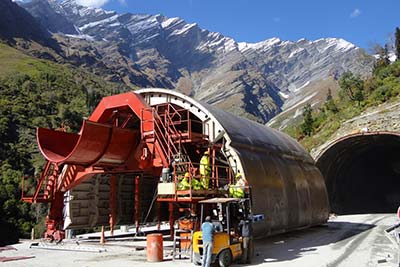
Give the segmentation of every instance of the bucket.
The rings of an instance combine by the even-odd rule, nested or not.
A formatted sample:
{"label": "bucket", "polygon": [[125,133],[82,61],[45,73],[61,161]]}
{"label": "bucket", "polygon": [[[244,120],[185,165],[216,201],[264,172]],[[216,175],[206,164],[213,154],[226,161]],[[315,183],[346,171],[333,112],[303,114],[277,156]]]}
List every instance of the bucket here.
{"label": "bucket", "polygon": [[148,235],[147,236],[147,250],[146,248],[147,256],[147,261],[150,262],[159,262],[163,261],[163,238],[162,234],[150,234]]}
{"label": "bucket", "polygon": [[164,183],[166,182],[170,182],[170,169],[168,168],[163,168],[162,171],[162,182]]}

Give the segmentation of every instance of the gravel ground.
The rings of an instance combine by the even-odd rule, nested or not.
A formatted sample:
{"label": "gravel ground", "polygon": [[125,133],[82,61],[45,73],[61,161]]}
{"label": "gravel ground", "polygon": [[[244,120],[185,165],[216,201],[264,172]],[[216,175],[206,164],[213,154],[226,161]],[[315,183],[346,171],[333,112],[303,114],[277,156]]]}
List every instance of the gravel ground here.
{"label": "gravel ground", "polygon": [[[251,265],[243,265],[235,264],[231,266],[305,266],[309,267],[316,266],[349,266],[353,267],[364,266],[377,266],[381,267],[392,266],[397,266],[397,251],[389,240],[384,236],[384,229],[397,222],[395,214],[365,214],[357,215],[340,216],[332,219],[325,225],[286,234],[275,236],[255,241],[255,256]],[[32,241],[24,241],[12,246],[17,250],[9,250],[1,252],[0,257],[25,256],[33,256],[35,258],[2,263],[0,267],[13,266],[51,267],[64,266],[100,267],[111,266],[115,267],[136,266],[195,266],[187,259],[171,261],[171,242],[163,242],[167,246],[164,250],[164,261],[156,263],[146,262],[146,250],[137,249],[145,246],[145,241],[108,242],[104,245],[93,243],[85,243],[81,242],[79,246],[73,242],[69,242],[57,247],[66,248],[87,248],[106,251],[101,253],[97,252],[60,251],[29,248]]]}

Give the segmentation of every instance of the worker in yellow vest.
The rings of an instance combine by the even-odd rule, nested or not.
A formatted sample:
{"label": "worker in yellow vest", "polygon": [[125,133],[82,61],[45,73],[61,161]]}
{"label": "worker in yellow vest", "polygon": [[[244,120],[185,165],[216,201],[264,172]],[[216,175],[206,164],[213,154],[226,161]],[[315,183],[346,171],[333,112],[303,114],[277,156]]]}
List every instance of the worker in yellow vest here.
{"label": "worker in yellow vest", "polygon": [[209,181],[211,174],[211,165],[210,163],[209,150],[205,151],[200,161],[200,167],[199,169],[201,177],[201,181],[200,182],[203,189],[208,189],[209,187]]}
{"label": "worker in yellow vest", "polygon": [[239,198],[244,198],[245,194],[246,187],[248,186],[248,183],[246,179],[239,173],[237,173],[235,178],[236,182],[235,185],[230,185],[229,190],[229,195],[230,197]]}
{"label": "worker in yellow vest", "polygon": [[[190,176],[189,172],[186,172],[183,178],[181,178],[177,186],[177,189],[180,190],[189,190],[190,188]],[[201,189],[201,185],[199,181],[196,178],[192,177],[191,181],[192,189],[195,190],[199,190]]]}
{"label": "worker in yellow vest", "polygon": [[177,190],[188,190],[190,187],[189,181],[190,175],[187,171],[184,176],[180,178],[177,186]]}
{"label": "worker in yellow vest", "polygon": [[193,191],[194,190],[200,190],[201,188],[201,183],[194,177],[192,177],[191,183]]}

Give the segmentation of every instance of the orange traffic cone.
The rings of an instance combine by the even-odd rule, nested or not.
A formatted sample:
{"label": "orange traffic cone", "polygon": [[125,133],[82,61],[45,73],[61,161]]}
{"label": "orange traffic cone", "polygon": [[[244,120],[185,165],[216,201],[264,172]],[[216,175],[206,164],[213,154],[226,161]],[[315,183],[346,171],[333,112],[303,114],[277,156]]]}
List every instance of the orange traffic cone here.
{"label": "orange traffic cone", "polygon": [[103,244],[105,244],[105,239],[104,230],[104,226],[102,226],[101,233],[100,243]]}

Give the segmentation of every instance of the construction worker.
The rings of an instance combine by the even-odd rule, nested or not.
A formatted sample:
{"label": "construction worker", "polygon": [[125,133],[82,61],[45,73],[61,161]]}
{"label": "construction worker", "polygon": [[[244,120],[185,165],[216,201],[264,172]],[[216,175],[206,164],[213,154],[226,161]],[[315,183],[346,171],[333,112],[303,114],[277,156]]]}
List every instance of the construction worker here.
{"label": "construction worker", "polygon": [[[178,190],[186,190],[190,189],[190,176],[189,172],[186,172],[183,178],[181,179],[180,180],[177,187]],[[192,189],[195,190],[199,190],[201,189],[201,185],[199,181],[196,178],[192,177],[191,181]]]}
{"label": "construction worker", "polygon": [[199,171],[200,169],[201,180],[200,182],[203,189],[208,189],[209,187],[209,181],[211,174],[211,167],[210,163],[209,150],[205,151],[200,161],[200,166]]}
{"label": "construction worker", "polygon": [[183,178],[180,178],[177,186],[177,190],[188,190],[190,187],[189,181],[190,177],[190,174],[187,172],[186,172]]}
{"label": "construction worker", "polygon": [[239,198],[244,198],[245,194],[246,187],[248,186],[248,183],[246,179],[239,173],[237,173],[236,177],[236,181],[235,185],[230,185],[229,190],[229,195],[230,197]]}
{"label": "construction worker", "polygon": [[253,255],[254,248],[253,247],[253,240],[252,231],[253,233],[252,224],[252,218],[250,215],[246,218],[242,218],[239,224],[241,228],[242,244],[242,252],[241,263],[250,263],[251,259]]}
{"label": "construction worker", "polygon": [[212,217],[208,216],[205,218],[205,222],[201,225],[203,248],[202,267],[210,267],[211,265],[212,254],[213,246],[213,237],[216,230],[215,227],[211,221],[211,218]]}
{"label": "construction worker", "polygon": [[200,190],[201,188],[201,183],[194,177],[192,177],[191,183],[193,191],[194,190]]}

